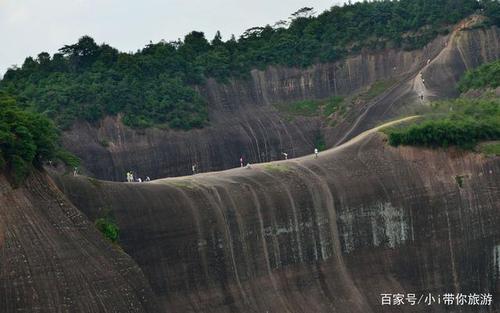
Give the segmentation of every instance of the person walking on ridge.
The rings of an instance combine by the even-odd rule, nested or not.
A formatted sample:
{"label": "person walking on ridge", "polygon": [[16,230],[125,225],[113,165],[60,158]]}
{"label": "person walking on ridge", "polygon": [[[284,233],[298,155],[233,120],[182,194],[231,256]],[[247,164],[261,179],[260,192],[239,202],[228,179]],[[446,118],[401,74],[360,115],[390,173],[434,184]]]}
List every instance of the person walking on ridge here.
{"label": "person walking on ridge", "polygon": [[318,157],[319,152],[317,148],[314,149],[315,158],[319,158]]}

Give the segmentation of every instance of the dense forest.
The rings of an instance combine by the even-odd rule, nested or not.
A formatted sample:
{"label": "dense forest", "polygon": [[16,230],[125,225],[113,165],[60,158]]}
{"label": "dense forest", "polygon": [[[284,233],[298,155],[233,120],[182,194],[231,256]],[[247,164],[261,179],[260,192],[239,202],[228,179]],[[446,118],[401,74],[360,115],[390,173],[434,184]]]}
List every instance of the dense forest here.
{"label": "dense forest", "polygon": [[18,106],[15,98],[5,93],[0,91],[0,170],[9,174],[13,180],[14,185],[19,184],[29,173],[34,166],[39,167],[45,162],[52,160],[60,160],[68,165],[77,166],[79,161],[71,154],[59,148],[58,143],[58,132],[53,122],[44,115],[23,109]]}
{"label": "dense forest", "polygon": [[16,97],[21,105],[45,114],[53,119],[60,128],[69,127],[77,118],[94,122],[107,115],[123,114],[123,122],[133,127],[149,127],[155,125],[163,125],[177,129],[187,129],[202,127],[208,123],[207,105],[193,88],[209,77],[224,81],[232,77],[245,79],[252,68],[262,69],[270,65],[305,67],[318,62],[332,62],[363,49],[375,50],[389,48],[415,49],[423,46],[440,33],[448,33],[450,25],[477,11],[489,17],[485,26],[492,24],[500,25],[500,4],[496,0],[408,0],[386,1],[360,2],[333,7],[317,16],[312,8],[303,8],[294,13],[287,21],[280,21],[272,25],[250,28],[237,39],[233,36],[224,42],[219,31],[210,42],[202,32],[191,32],[181,41],[152,43],[135,53],[122,53],[106,44],[97,44],[91,37],[83,36],[76,44],[64,46],[54,55],[42,52],[35,58],[28,56],[21,67],[9,69],[0,83],[0,89],[8,92]]}

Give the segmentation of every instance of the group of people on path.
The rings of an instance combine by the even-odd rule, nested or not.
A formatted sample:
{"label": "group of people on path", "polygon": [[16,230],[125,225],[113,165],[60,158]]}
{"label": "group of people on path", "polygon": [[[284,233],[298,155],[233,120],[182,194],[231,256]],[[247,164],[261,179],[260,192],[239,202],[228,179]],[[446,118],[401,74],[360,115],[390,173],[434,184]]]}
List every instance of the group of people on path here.
{"label": "group of people on path", "polygon": [[[143,181],[140,177],[134,178],[134,174],[131,170],[126,173],[126,178],[127,182],[148,182],[151,180],[149,176],[147,176]],[[244,159],[242,155],[239,160],[240,164],[240,167],[250,169],[252,164],[248,163],[244,166]],[[192,174],[194,175],[198,173],[198,166],[196,163],[192,164]],[[320,151],[316,148],[315,147],[314,152],[315,158],[318,158],[319,152]],[[289,155],[285,152],[280,153],[282,154],[285,160],[287,160]],[[75,167],[74,175],[76,176],[77,170]]]}
{"label": "group of people on path", "polygon": [[[251,168],[251,167],[250,163],[247,163],[245,167],[244,164],[244,160],[242,155],[239,160],[240,164],[240,167]],[[318,158],[319,154],[319,152],[318,148],[315,148],[314,151],[315,158]],[[288,160],[288,154],[286,152],[282,152],[281,155],[283,155],[284,159],[287,160]]]}
{"label": "group of people on path", "polygon": [[[134,178],[134,175],[132,171],[130,171],[126,173],[126,176],[127,182],[142,182],[144,181],[139,177],[138,176],[135,180]],[[144,179],[145,182],[147,182],[151,180],[149,176],[145,176],[147,177]]]}

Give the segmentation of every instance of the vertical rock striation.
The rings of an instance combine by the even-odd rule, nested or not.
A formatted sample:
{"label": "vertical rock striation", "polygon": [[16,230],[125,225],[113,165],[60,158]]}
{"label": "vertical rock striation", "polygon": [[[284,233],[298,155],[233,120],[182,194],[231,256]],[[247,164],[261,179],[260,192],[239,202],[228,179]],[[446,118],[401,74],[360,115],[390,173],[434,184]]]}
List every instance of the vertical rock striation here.
{"label": "vertical rock striation", "polygon": [[[500,159],[472,153],[387,147],[379,133],[359,137],[347,144],[320,154],[319,159],[309,156],[293,160],[256,165],[252,167],[138,184],[104,182],[92,183],[87,178],[57,177],[57,183],[74,204],[92,218],[105,208],[113,213],[121,229],[121,245],[141,267],[163,307],[162,312],[387,312],[388,308],[380,305],[380,293],[491,293],[495,299],[500,296],[498,268],[500,237]],[[392,309],[400,312],[450,312],[450,308],[440,305],[414,307],[408,305]],[[494,307],[467,307],[467,312],[494,312]],[[457,177],[462,177],[462,184],[457,184]]]}
{"label": "vertical rock striation", "polygon": [[4,176],[0,176],[0,313],[29,312],[54,313],[65,312],[100,312],[146,312],[157,313],[158,309],[150,287],[142,272],[128,255],[106,242],[85,216],[73,206],[45,175],[33,174],[24,186],[17,189],[12,189]]}
{"label": "vertical rock striation", "polygon": [[[496,28],[467,30],[460,24],[450,35],[437,38],[423,49],[412,51],[388,50],[376,53],[363,53],[332,64],[318,64],[306,69],[271,67],[264,71],[253,70],[248,80],[234,80],[222,85],[210,79],[205,85],[196,87],[209,104],[210,126],[200,130],[180,131],[153,129],[139,131],[130,129],[122,125],[118,118],[108,118],[94,126],[83,123],[74,125],[73,129],[64,134],[65,146],[79,156],[90,174],[101,179],[124,180],[125,172],[132,170],[141,176],[160,177],[184,175],[190,173],[192,164],[197,163],[201,171],[210,171],[231,168],[239,165],[240,156],[250,163],[263,162],[279,159],[281,152],[287,152],[291,158],[311,153],[317,143],[319,134],[323,133],[328,146],[342,143],[375,125],[411,109],[420,94],[426,93],[426,100],[456,95],[455,84],[464,70],[500,57],[500,31]],[[325,127],[321,117],[308,117],[292,119],[277,111],[273,104],[289,102],[306,99],[323,99],[334,95],[347,96],[354,94],[380,80],[396,82],[393,86],[368,102],[350,108],[345,120],[332,127]],[[416,83],[421,71],[426,83]]]}

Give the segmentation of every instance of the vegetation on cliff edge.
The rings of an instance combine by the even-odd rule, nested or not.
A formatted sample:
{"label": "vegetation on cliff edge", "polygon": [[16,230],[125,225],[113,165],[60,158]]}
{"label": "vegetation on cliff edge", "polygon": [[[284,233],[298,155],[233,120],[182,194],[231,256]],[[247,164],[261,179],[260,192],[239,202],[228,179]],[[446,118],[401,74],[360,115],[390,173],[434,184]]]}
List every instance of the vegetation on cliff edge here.
{"label": "vegetation on cliff edge", "polygon": [[17,105],[15,99],[5,93],[0,91],[0,170],[9,173],[12,177],[15,185],[21,183],[31,170],[33,166],[40,167],[46,161],[54,159],[60,159],[71,165],[76,165],[77,159],[68,152],[60,149],[57,144],[58,138],[58,132],[51,120],[41,114],[22,109]]}
{"label": "vegetation on cliff edge", "polygon": [[500,25],[500,4],[494,0],[410,0],[359,2],[334,7],[316,16],[311,8],[303,8],[292,14],[289,21],[281,21],[271,26],[250,28],[236,40],[234,36],[224,42],[219,31],[210,42],[202,32],[190,32],[182,41],[151,43],[135,53],[122,53],[106,44],[99,45],[90,37],[84,36],[75,44],[65,46],[52,56],[45,52],[40,53],[36,58],[28,57],[20,68],[9,69],[0,83],[0,89],[9,91],[17,97],[21,105],[45,113],[54,120],[59,127],[66,128],[78,119],[94,122],[107,115],[123,114],[123,122],[134,127],[147,127],[155,125],[165,125],[178,129],[189,129],[203,126],[208,122],[207,105],[192,86],[202,84],[209,76],[225,82],[229,78],[248,77],[249,71],[254,68],[262,69],[270,65],[301,67],[316,63],[336,61],[351,53],[356,53],[363,49],[377,50],[392,47],[406,49],[420,48],[440,33],[448,32],[451,25],[480,9],[481,13],[489,17],[487,23]]}
{"label": "vegetation on cliff edge", "polygon": [[431,112],[425,115],[423,120],[418,123],[388,130],[389,138],[389,143],[394,146],[403,145],[411,145],[431,147],[441,147],[456,146],[466,149],[473,149],[479,141],[492,140],[500,140],[500,99],[492,99],[484,98],[474,99],[460,98],[460,99],[431,103],[432,108]]}
{"label": "vegetation on cliff edge", "polygon": [[500,59],[490,63],[484,64],[472,70],[466,72],[459,83],[459,91],[464,92],[473,89],[492,88],[496,88],[500,86]]}

